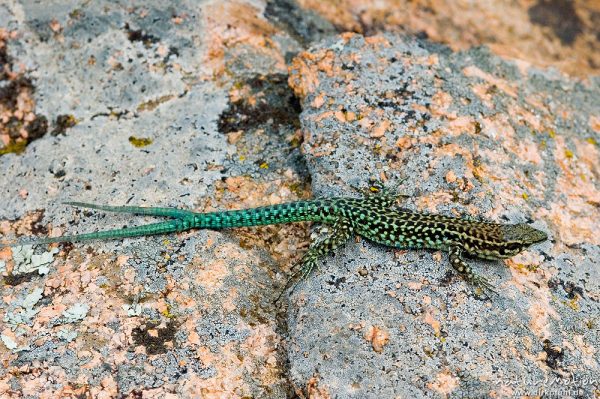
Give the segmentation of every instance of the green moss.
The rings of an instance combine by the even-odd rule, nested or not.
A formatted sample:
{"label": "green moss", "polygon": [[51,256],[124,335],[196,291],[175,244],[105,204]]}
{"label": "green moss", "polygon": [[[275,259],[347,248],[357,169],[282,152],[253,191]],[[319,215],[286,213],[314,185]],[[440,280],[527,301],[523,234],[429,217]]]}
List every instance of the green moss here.
{"label": "green moss", "polygon": [[587,328],[591,330],[596,328],[596,323],[592,320],[587,320],[586,323],[585,322]]}
{"label": "green moss", "polygon": [[149,111],[153,110],[161,104],[168,101],[174,97],[173,95],[165,95],[156,99],[150,100],[140,104],[137,108],[138,113],[139,112],[144,111]]}
{"label": "green moss", "polygon": [[168,308],[161,312],[161,313],[163,316],[169,319],[174,319],[175,317],[176,316],[172,313],[171,312],[171,307],[169,306],[166,307]]}
{"label": "green moss", "polygon": [[140,138],[132,136],[129,137],[129,142],[134,146],[138,148],[144,147],[150,145],[154,141],[150,138]]}
{"label": "green moss", "polygon": [[573,152],[567,149],[566,151],[565,149],[565,156],[570,159],[573,158],[574,154]]}
{"label": "green moss", "polygon": [[299,183],[293,183],[289,185],[289,187],[290,191],[298,196],[301,196],[302,190]]}
{"label": "green moss", "polygon": [[302,142],[302,138],[297,136],[294,136],[290,142],[290,146],[293,148],[296,148],[300,146]]}
{"label": "green moss", "polygon": [[23,152],[25,149],[27,145],[27,141],[24,140],[20,141],[13,141],[11,140],[8,145],[3,148],[0,148],[0,156],[3,155],[11,153],[19,154]]}
{"label": "green moss", "polygon": [[578,303],[578,297],[575,297],[569,300],[565,300],[561,301],[562,305],[563,305],[573,310],[574,311],[580,311],[580,307]]}
{"label": "green moss", "polygon": [[380,143],[376,143],[373,149],[374,153],[378,154],[378,155],[382,154],[382,147]]}
{"label": "green moss", "polygon": [[82,10],[78,8],[76,8],[69,13],[69,17],[72,19],[77,19],[77,20],[84,16],[84,14]]}

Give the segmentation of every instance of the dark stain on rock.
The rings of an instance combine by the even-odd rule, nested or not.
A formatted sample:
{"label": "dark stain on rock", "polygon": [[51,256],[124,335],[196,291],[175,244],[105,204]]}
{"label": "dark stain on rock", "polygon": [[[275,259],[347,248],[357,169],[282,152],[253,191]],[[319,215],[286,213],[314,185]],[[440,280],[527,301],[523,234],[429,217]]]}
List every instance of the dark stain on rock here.
{"label": "dark stain on rock", "polygon": [[[30,79],[23,76],[21,76],[13,80],[8,82],[8,84],[0,86],[0,101],[6,108],[11,109],[16,108],[19,94],[24,90],[29,90],[33,91],[34,87]],[[13,64],[9,63],[9,70],[12,65]],[[3,68],[5,64],[0,64]],[[7,75],[2,75],[7,78]]]}
{"label": "dark stain on rock", "polygon": [[[9,141],[7,145],[0,148],[0,156],[9,153],[20,153],[24,151],[27,144],[45,135],[48,129],[48,125],[46,117],[35,114],[33,120],[31,121],[16,117],[14,113],[5,124],[0,124],[0,134],[9,136]],[[14,70],[12,58],[8,54],[7,49],[8,45],[0,46],[0,103],[3,109],[11,113],[17,109],[19,96],[26,92],[31,98],[35,90],[32,80],[23,74],[11,79],[7,71]],[[27,139],[21,136],[22,128],[26,131],[28,135]]]}
{"label": "dark stain on rock", "polygon": [[284,125],[291,125],[297,128],[300,127],[299,115],[301,111],[301,107],[299,101],[287,84],[288,75],[280,74],[271,75],[255,75],[237,83],[240,89],[249,86],[248,95],[230,103],[226,110],[221,114],[218,123],[218,128],[221,133],[228,133],[262,127],[269,125],[274,128]]}
{"label": "dark stain on rock", "polygon": [[37,210],[28,213],[26,217],[20,219],[12,220],[8,221],[14,226],[13,229],[19,231],[23,230],[31,232],[32,235],[42,235],[44,236],[48,234],[48,230],[46,224],[42,223],[44,216],[45,210]]}
{"label": "dark stain on rock", "polygon": [[547,356],[545,363],[551,368],[555,370],[559,368],[564,356],[564,352],[562,348],[556,345],[553,345],[550,340],[547,339],[543,341],[543,349]]}
{"label": "dark stain on rock", "polygon": [[[0,80],[0,103],[4,109],[11,111],[16,110],[18,98],[22,93],[28,91],[32,95],[34,88],[31,79],[21,76],[14,80],[10,80],[6,85],[6,80]],[[14,152],[18,153],[25,149],[27,142],[21,136],[21,129],[24,128],[28,131],[31,124],[22,119],[17,118],[13,114],[6,123],[0,125],[0,134],[6,134],[10,138],[10,142],[5,148],[13,147],[16,151],[5,151],[8,152]],[[0,70],[12,69],[10,62],[8,67],[4,67],[4,65],[0,63]],[[47,126],[45,131],[40,132],[42,136],[47,130]],[[42,137],[38,135],[36,138]],[[33,140],[30,137],[29,141]],[[3,75],[7,78],[9,76]],[[44,125],[39,126],[43,128]],[[0,57],[6,59],[5,57]]]}
{"label": "dark stain on rock", "polygon": [[28,282],[41,275],[36,271],[32,271],[32,272],[20,274],[15,275],[11,274],[3,277],[4,284],[11,286],[16,286],[21,284],[25,282]]}
{"label": "dark stain on rock", "polygon": [[32,141],[42,137],[47,133],[48,129],[48,121],[46,117],[42,115],[36,115],[36,118],[28,125],[26,129],[28,133],[28,140]]}
{"label": "dark stain on rock", "polygon": [[590,17],[591,25],[592,25],[596,40],[600,43],[600,12],[591,12]]}
{"label": "dark stain on rock", "polygon": [[564,291],[567,298],[571,300],[579,297],[584,298],[584,289],[578,286],[574,283],[569,281],[565,281],[561,279],[556,279],[552,278],[548,283],[548,287],[553,290],[557,290],[560,286]]}
{"label": "dark stain on rock", "polygon": [[571,299],[575,299],[577,296],[582,297],[584,297],[584,291],[582,287],[578,287],[577,285],[572,282],[568,281],[562,281],[561,279],[560,284],[567,295],[567,298]]}
{"label": "dark stain on rock", "polygon": [[167,342],[171,342],[175,343],[175,335],[178,327],[173,320],[169,320],[167,323],[165,328],[156,328],[156,334],[152,334],[148,331],[154,329],[161,323],[155,323],[149,322],[144,326],[137,327],[132,330],[132,337],[135,344],[145,346],[147,355],[153,355],[166,353],[170,349],[164,345]]}
{"label": "dark stain on rock", "polygon": [[264,15],[266,19],[279,26],[300,43],[306,46],[327,36],[338,33],[338,30],[328,21],[323,18],[313,11],[304,9],[298,5],[295,0],[269,0],[265,8]]}
{"label": "dark stain on rock", "polygon": [[127,22],[124,27],[124,30],[127,32],[128,40],[132,42],[142,42],[147,49],[151,45],[160,41],[159,37],[152,35],[141,29],[135,30],[130,28],[129,24]]}
{"label": "dark stain on rock", "polygon": [[538,0],[538,2],[528,10],[529,18],[533,23],[551,28],[556,36],[558,37],[563,45],[572,45],[576,39],[582,32],[583,22],[577,14],[573,2],[568,0]]}
{"label": "dark stain on rock", "polygon": [[17,101],[19,94],[24,90],[28,90],[33,91],[33,85],[30,79],[22,75],[13,80],[9,80],[10,78],[8,72],[14,70],[13,65],[12,58],[9,56],[7,51],[8,45],[0,46],[0,83],[0,102],[6,109],[14,109],[17,105]]}
{"label": "dark stain on rock", "polygon": [[136,389],[131,391],[126,395],[122,394],[121,398],[122,398],[143,399],[144,395],[144,391]]}
{"label": "dark stain on rock", "polygon": [[66,130],[76,125],[78,120],[72,115],[59,115],[56,119],[54,123],[54,127],[51,133],[52,136],[56,136],[61,134],[65,135]]}
{"label": "dark stain on rock", "polygon": [[36,212],[34,217],[32,217],[29,229],[33,235],[46,235],[48,234],[48,230],[46,226],[42,221],[43,220],[45,211],[44,210],[40,210]]}

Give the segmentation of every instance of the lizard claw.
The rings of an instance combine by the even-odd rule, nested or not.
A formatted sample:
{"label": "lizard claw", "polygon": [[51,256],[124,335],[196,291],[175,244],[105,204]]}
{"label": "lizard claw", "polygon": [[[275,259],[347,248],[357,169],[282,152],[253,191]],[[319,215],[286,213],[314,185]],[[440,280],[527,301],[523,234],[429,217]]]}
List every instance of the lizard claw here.
{"label": "lizard claw", "polygon": [[498,293],[495,288],[486,278],[479,276],[475,276],[472,281],[476,288],[482,291],[482,292],[485,296],[486,297],[491,300],[492,295],[497,297]]}
{"label": "lizard claw", "polygon": [[279,294],[274,303],[278,303],[286,291],[291,288],[290,294],[293,293],[298,284],[302,281],[317,267],[316,262],[315,264],[309,263],[303,263],[301,268],[295,271],[287,281],[284,287]]}

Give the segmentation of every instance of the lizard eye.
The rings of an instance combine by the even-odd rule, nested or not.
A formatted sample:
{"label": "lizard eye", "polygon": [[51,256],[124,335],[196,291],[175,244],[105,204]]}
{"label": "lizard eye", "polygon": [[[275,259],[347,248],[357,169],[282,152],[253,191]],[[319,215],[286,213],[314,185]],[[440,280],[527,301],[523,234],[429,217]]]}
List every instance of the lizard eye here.
{"label": "lizard eye", "polygon": [[520,249],[521,245],[518,243],[511,243],[507,245],[507,249],[512,250],[516,250]]}

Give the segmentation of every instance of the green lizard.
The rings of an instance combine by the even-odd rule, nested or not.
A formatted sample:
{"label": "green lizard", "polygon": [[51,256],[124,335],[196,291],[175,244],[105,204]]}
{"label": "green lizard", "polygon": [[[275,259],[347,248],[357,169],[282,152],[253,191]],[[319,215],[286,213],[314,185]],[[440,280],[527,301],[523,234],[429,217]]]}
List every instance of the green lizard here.
{"label": "green lizard", "polygon": [[106,211],[165,217],[172,220],[147,225],[75,235],[43,238],[30,244],[41,244],[108,239],[172,233],[195,229],[220,229],[308,221],[316,222],[333,226],[327,238],[313,242],[301,260],[303,266],[290,280],[297,278],[303,279],[316,267],[318,260],[349,240],[352,236],[359,235],[371,241],[388,246],[407,249],[430,249],[448,251],[451,266],[467,281],[485,291],[496,292],[486,279],[474,273],[464,259],[464,255],[493,260],[507,258],[517,254],[532,245],[547,240],[547,234],[526,224],[502,224],[400,210],[395,204],[400,195],[383,190],[374,189],[379,192],[360,198],[344,197],[299,201],[249,209],[206,213],[200,213],[173,208],[98,205],[78,202],[65,202],[69,205]]}

